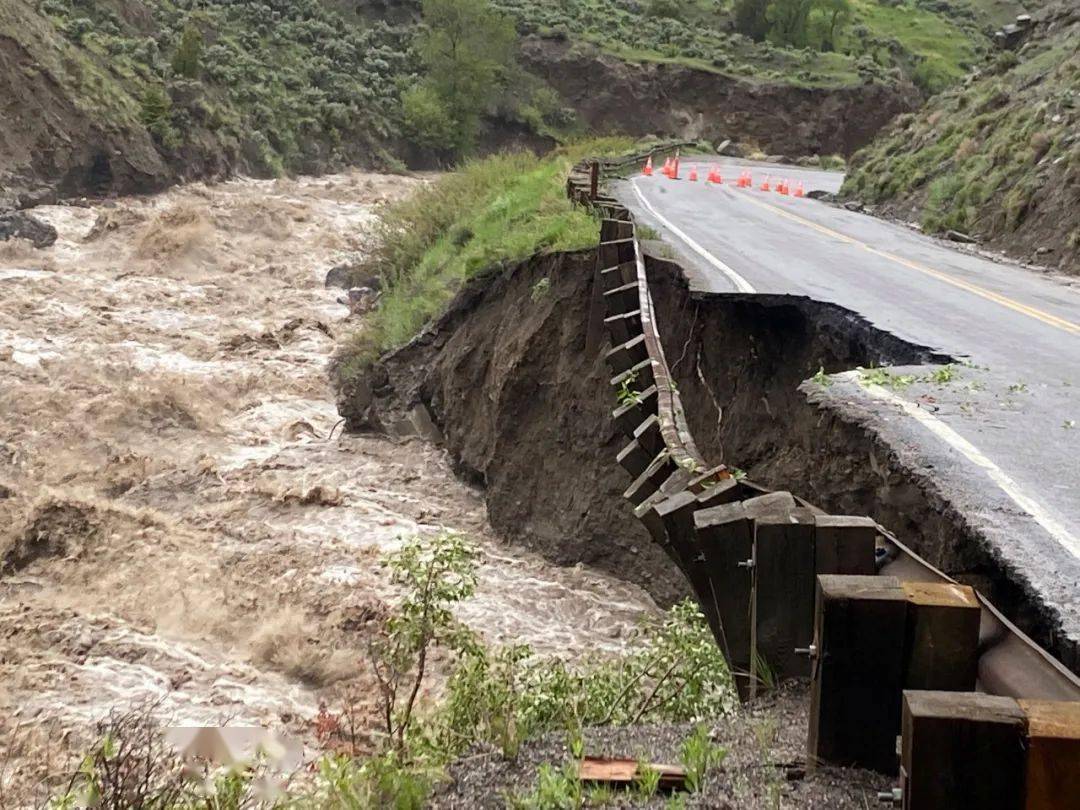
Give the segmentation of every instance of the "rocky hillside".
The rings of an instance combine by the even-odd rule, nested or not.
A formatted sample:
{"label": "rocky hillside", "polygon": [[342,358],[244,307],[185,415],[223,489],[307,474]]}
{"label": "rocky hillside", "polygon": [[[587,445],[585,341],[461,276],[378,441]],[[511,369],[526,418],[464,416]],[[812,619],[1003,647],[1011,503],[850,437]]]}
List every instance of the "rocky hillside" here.
{"label": "rocky hillside", "polygon": [[1071,273],[1080,273],[1080,8],[1075,2],[1057,3],[1036,14],[1029,36],[1015,51],[1002,51],[991,66],[963,85],[937,96],[919,114],[902,116],[871,145],[856,156],[843,193],[881,206],[884,212],[920,223],[929,232],[959,231],[1016,256]]}
{"label": "rocky hillside", "polygon": [[[504,14],[514,43],[511,63],[498,66],[495,91],[482,100],[479,131],[467,135],[468,148],[489,151],[514,143],[543,148],[587,130],[715,139],[734,137],[773,153],[848,152],[864,144],[891,116],[916,108],[921,96],[957,81],[986,56],[991,28],[1015,10],[1011,0],[817,0],[796,26],[747,31],[744,10],[763,7],[764,0],[561,0],[87,0],[5,0],[0,6],[0,206],[25,205],[65,196],[150,191],[187,178],[242,172],[265,176],[291,172],[319,172],[346,165],[429,164],[440,156],[432,144],[446,143],[447,109],[433,107],[430,95],[413,93],[411,116],[405,96],[433,73],[429,56],[418,36],[430,6],[459,7],[481,18]],[[427,130],[421,138],[409,126],[419,120]]]}

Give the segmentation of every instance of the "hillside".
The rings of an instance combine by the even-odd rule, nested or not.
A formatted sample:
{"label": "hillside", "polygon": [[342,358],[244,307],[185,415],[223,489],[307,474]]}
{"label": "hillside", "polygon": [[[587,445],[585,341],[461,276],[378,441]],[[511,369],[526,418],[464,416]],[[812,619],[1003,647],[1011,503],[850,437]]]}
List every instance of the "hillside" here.
{"label": "hillside", "polygon": [[1015,256],[1072,273],[1080,273],[1080,137],[1077,133],[1080,78],[1080,10],[1075,3],[1058,3],[1037,14],[1028,40],[1016,51],[1000,52],[993,64],[973,80],[935,97],[919,114],[902,116],[854,159],[843,193],[880,206],[883,212],[917,222],[928,232],[961,231]]}
{"label": "hillside", "polygon": [[[544,148],[587,131],[746,140],[765,151],[804,154],[850,151],[864,144],[895,114],[914,109],[923,95],[957,82],[989,49],[989,32],[1016,10],[1011,0],[817,0],[803,4],[793,23],[765,22],[765,0],[443,0],[490,21],[499,11],[513,40],[509,63],[491,65],[484,93],[434,108],[429,95],[413,92],[436,73],[419,38],[424,34],[421,0],[8,0],[0,6],[0,205],[24,205],[66,195],[147,192],[190,177],[314,173],[354,164],[388,166],[446,163],[472,151],[493,151],[512,143]],[[459,102],[476,103],[476,115],[462,115]]]}
{"label": "hillside", "polygon": [[[0,89],[4,123],[0,128],[0,178],[11,191],[34,191],[35,183],[56,184],[61,194],[151,190],[185,177],[220,174],[234,168],[266,176],[286,170],[317,171],[348,162],[373,163],[371,150],[390,139],[396,107],[396,80],[413,68],[403,30],[382,22],[345,24],[341,15],[314,0],[262,3],[198,3],[187,0],[11,0],[0,5]],[[195,37],[196,63],[185,67],[178,55],[186,32]]]}

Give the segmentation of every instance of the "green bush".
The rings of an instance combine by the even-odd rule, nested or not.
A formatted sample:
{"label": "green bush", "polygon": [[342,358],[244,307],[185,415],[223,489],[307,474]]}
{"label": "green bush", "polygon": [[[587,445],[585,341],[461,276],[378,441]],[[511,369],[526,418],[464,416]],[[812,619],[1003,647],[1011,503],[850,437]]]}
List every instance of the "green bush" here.
{"label": "green bush", "polygon": [[928,232],[940,232],[952,229],[966,233],[970,226],[970,211],[963,201],[965,188],[961,178],[957,175],[949,174],[938,178],[930,183],[922,216],[922,228]]}
{"label": "green bush", "polygon": [[453,118],[444,99],[429,84],[418,84],[406,91],[402,96],[402,106],[405,131],[410,140],[422,148],[445,154],[452,154],[462,147],[462,134],[459,130],[459,125]]}

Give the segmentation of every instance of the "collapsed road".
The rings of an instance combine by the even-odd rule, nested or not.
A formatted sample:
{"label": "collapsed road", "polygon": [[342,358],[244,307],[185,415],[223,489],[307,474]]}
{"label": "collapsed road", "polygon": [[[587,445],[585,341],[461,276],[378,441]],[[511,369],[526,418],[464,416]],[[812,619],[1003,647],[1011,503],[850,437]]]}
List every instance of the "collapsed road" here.
{"label": "collapsed road", "polygon": [[[836,192],[843,179],[839,173],[745,161],[683,160],[680,180],[638,175],[612,186],[617,197],[642,221],[663,233],[686,269],[692,290],[758,297],[790,296],[837,304],[908,344],[928,347],[944,365],[865,370],[825,367],[833,375],[803,386],[817,406],[845,411],[871,421],[880,437],[930,473],[944,501],[957,510],[1011,579],[1050,616],[1049,643],[1074,670],[1080,630],[1080,498],[1080,467],[1075,461],[1080,444],[1080,379],[1080,294],[1075,281],[993,261],[970,250],[961,250],[901,225],[816,200],[775,193],[779,179],[807,191]],[[704,182],[713,165],[719,166],[723,184]],[[744,171],[752,174],[752,186],[739,188],[735,181]],[[695,168],[701,180],[688,180]]]}

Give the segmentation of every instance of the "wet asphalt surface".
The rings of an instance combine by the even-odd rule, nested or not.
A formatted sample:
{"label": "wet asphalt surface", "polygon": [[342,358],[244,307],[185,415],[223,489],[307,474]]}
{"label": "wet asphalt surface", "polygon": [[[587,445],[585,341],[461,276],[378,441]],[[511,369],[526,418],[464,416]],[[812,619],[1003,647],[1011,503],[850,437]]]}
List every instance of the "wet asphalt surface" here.
{"label": "wet asphalt surface", "polygon": [[[927,380],[934,366],[890,371],[918,378],[912,384],[873,384],[870,375],[850,372],[813,394],[818,402],[873,421],[875,429],[916,467],[931,471],[942,493],[986,539],[1009,571],[1060,618],[1061,633],[1080,641],[1080,281],[999,261],[922,234],[915,229],[813,199],[777,194],[776,180],[787,179],[791,189],[837,191],[842,181],[841,173],[724,159],[683,159],[680,181],[638,175],[616,185],[615,192],[641,222],[658,229],[686,268],[692,288],[705,292],[787,294],[836,303],[861,315],[879,329],[957,360],[945,381]],[[703,182],[710,166],[721,168],[722,185]],[[742,171],[752,172],[753,187],[738,188],[735,182]],[[694,166],[700,174],[697,183],[687,177]],[[771,191],[759,188],[768,177]]]}

